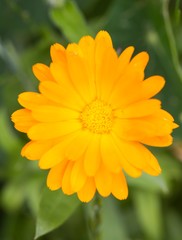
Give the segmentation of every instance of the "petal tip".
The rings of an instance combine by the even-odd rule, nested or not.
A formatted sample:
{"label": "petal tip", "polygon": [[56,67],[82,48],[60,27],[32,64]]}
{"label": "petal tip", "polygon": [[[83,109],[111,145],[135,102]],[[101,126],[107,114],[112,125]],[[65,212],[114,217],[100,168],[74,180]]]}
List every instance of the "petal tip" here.
{"label": "petal tip", "polygon": [[101,45],[102,43],[102,42],[108,45],[109,47],[109,45],[112,46],[112,40],[110,35],[107,31],[103,30],[102,30],[98,32],[95,38],[95,40],[100,42]]}

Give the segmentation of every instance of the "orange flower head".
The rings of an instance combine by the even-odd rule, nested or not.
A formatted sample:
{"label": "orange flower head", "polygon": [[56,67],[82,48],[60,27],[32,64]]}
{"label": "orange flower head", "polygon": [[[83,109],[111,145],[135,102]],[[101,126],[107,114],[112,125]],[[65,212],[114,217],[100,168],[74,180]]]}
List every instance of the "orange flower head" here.
{"label": "orange flower head", "polygon": [[134,47],[128,47],[118,56],[113,47],[111,38],[106,31],[100,31],[94,40],[91,36],[82,37],[78,44],[70,44],[65,48],[56,42],[50,49],[52,61],[50,66],[38,63],[33,66],[33,71],[39,82],[39,93],[27,92],[20,94],[18,100],[23,108],[14,112],[11,117],[16,129],[27,134],[30,140],[23,148],[21,154],[31,160],[39,160],[40,169],[49,169],[47,180],[47,186],[52,190],[62,189],[65,194],[70,195],[76,192],[80,201],[89,202],[94,196],[97,190],[101,196],[106,197],[112,194],[118,199],[126,199],[128,195],[128,190],[124,172],[132,177],[138,177],[144,172],[154,176],[160,174],[161,170],[157,160],[145,145],[164,147],[169,146],[172,142],[171,134],[173,129],[177,127],[172,116],[161,108],[161,102],[153,97],[163,88],[165,82],[162,76],[153,76],[145,79],[144,71],[150,57],[144,51],[132,58]]}

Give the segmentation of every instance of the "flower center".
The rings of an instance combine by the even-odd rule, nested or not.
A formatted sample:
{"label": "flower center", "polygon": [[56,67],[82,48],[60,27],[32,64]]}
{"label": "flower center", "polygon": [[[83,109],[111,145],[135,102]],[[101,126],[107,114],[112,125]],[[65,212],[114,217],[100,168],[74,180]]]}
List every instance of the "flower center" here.
{"label": "flower center", "polygon": [[89,130],[94,133],[100,134],[102,133],[106,133],[110,132],[111,129],[113,124],[113,115],[111,106],[101,101],[97,100],[96,100],[91,103],[85,106],[85,107],[81,113],[80,115],[80,119],[82,123],[83,127]]}

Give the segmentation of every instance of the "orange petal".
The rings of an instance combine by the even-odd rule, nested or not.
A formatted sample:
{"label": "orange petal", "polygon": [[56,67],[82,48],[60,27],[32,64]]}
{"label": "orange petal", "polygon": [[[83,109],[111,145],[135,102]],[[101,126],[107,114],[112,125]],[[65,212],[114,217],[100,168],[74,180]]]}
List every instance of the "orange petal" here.
{"label": "orange petal", "polygon": [[56,43],[52,45],[50,49],[50,53],[52,61],[55,62],[64,61],[65,59],[65,49],[61,44],[57,43]]}
{"label": "orange petal", "polygon": [[65,135],[72,133],[78,130],[82,127],[79,121],[77,120],[70,120],[68,121],[59,122],[51,123],[39,123],[30,128],[28,132],[28,137],[32,140],[44,140],[51,139],[64,136]]}
{"label": "orange petal", "polygon": [[71,82],[67,65],[67,60],[63,61],[65,62],[54,62],[50,64],[50,69],[51,73],[53,76],[56,82],[60,85],[61,85],[61,87],[69,91],[73,91],[73,86]]}
{"label": "orange petal", "polygon": [[[165,81],[163,77],[159,76],[152,76],[141,82],[137,82],[137,80],[134,85],[129,85],[129,80],[126,80],[126,78],[124,75],[121,80],[121,85],[116,87],[115,94],[113,91],[113,95],[116,95],[115,98],[118,102],[117,106],[120,107],[125,107],[131,104],[139,101],[148,99],[152,97],[158,93],[163,87],[165,83]],[[133,83],[136,78],[140,78],[140,73],[135,73],[135,70],[129,79],[131,77],[130,82],[132,79]],[[135,75],[135,79],[134,78]]]}
{"label": "orange petal", "polygon": [[90,82],[89,83],[89,78],[82,51],[80,47],[76,44],[69,44],[66,52],[68,66],[69,74],[71,78],[71,80],[75,88],[78,92],[81,97],[83,98],[86,103],[90,103],[93,99],[92,87],[89,86]]}
{"label": "orange petal", "polygon": [[121,119],[115,119],[115,121],[113,127],[113,131],[119,136],[126,140],[133,141],[143,141],[141,140],[149,137],[162,136],[163,136],[171,134],[173,128],[172,124],[173,123],[168,120],[157,114],[156,114],[141,118]]}
{"label": "orange petal", "polygon": [[62,181],[64,174],[67,164],[67,160],[66,160],[64,161],[63,161],[54,167],[50,169],[47,179],[47,184],[48,188],[50,188],[52,190],[56,190],[60,188],[61,188],[62,184]]}
{"label": "orange petal", "polygon": [[84,102],[76,91],[70,77],[69,70],[67,64],[67,60],[64,61],[66,62],[55,62],[51,63],[50,68],[51,72],[54,77],[56,82],[58,83],[62,90],[61,92],[66,93],[69,97],[71,96],[77,104],[82,106],[84,103]]}
{"label": "orange petal", "polygon": [[128,161],[127,156],[127,152],[123,154],[123,149],[121,149],[120,142],[120,141],[117,137],[112,134],[112,137],[113,141],[111,147],[113,148],[113,152],[115,152],[115,154],[120,162],[120,163],[122,167],[125,171],[126,173],[132,177],[137,177],[141,176],[142,171],[140,171],[142,170],[136,167]]}
{"label": "orange petal", "polygon": [[134,51],[134,47],[133,46],[129,46],[131,47],[128,47],[120,54],[119,59],[119,76],[121,76],[125,71],[126,70],[131,58]]}
{"label": "orange petal", "polygon": [[65,169],[62,181],[62,190],[64,193],[65,194],[70,195],[74,193],[74,192],[71,186],[71,177],[72,169],[74,164],[71,160],[71,162],[69,162]]}
{"label": "orange petal", "polygon": [[79,113],[78,112],[71,109],[55,106],[47,105],[43,105],[45,106],[40,106],[36,107],[32,110],[32,114],[33,118],[37,120],[37,121],[44,122],[56,122],[68,120],[74,119],[78,119],[79,115]]}
{"label": "orange petal", "polygon": [[172,144],[173,140],[172,136],[168,135],[164,136],[161,136],[147,137],[141,140],[142,143],[150,146],[163,147],[164,147],[168,146]]}
{"label": "orange petal", "polygon": [[46,152],[45,153],[40,159],[39,163],[39,167],[42,169],[48,169],[53,167],[58,164],[65,159],[65,154],[64,154],[66,146],[70,143],[75,136],[76,132],[75,134],[70,134],[63,138],[65,139],[60,140],[60,142],[56,144]]}
{"label": "orange petal", "polygon": [[116,155],[114,148],[112,146],[112,140],[110,136],[111,135],[104,134],[106,135],[102,135],[101,142],[101,153],[103,164],[107,167],[109,171],[116,173],[120,172],[121,166],[117,156]]}
{"label": "orange petal", "polygon": [[11,115],[11,119],[14,123],[14,126],[18,131],[22,132],[27,133],[27,132],[33,125],[37,123],[38,122],[34,120],[31,114],[31,111],[30,111],[26,109],[20,109],[16,111]]}
{"label": "orange petal", "polygon": [[162,109],[158,112],[158,116],[163,119],[165,119],[171,122],[175,121],[174,120],[174,119],[171,114],[166,111]]}
{"label": "orange petal", "polygon": [[103,101],[107,101],[109,96],[110,96],[111,92],[116,81],[118,76],[117,77],[118,65],[118,57],[114,49],[112,48],[106,48],[105,50],[100,57],[100,59],[97,59],[98,63],[96,63],[96,78],[97,94],[98,98],[102,100]]}
{"label": "orange petal", "polygon": [[48,106],[51,102],[42,95],[38,93],[34,92],[24,92],[20,94],[19,94],[18,98],[18,102],[24,107],[31,110],[32,109],[37,106],[42,105],[40,106],[44,105],[48,104]]}
{"label": "orange petal", "polygon": [[54,79],[52,75],[51,76],[50,68],[44,64],[38,63],[34,65],[33,65],[32,69],[34,74],[39,81],[54,81]]}
{"label": "orange petal", "polygon": [[164,87],[165,81],[163,77],[159,76],[155,75],[157,76],[152,76],[148,78],[144,81],[142,82],[141,89],[138,93],[138,100],[140,96],[141,99],[146,99],[150,98],[154,96]]}
{"label": "orange petal", "polygon": [[101,196],[106,197],[110,195],[112,187],[112,175],[109,170],[105,168],[104,165],[101,165],[96,175],[95,176],[95,181],[96,187]]}
{"label": "orange petal", "polygon": [[126,159],[126,161],[138,169],[145,171],[150,167],[152,168],[150,173],[149,174],[153,175],[153,174],[157,175],[160,174],[161,170],[160,166],[159,166],[158,162],[151,152],[145,147],[141,144],[137,142],[130,142],[122,141],[122,140],[118,138],[114,140],[117,141],[117,145],[119,149],[122,154],[124,159]]}
{"label": "orange petal", "polygon": [[89,36],[85,36],[80,39],[79,44],[78,44],[82,51],[85,64],[86,70],[88,73],[88,79],[90,90],[91,98],[94,99],[95,99],[96,95],[95,76],[95,56],[94,52],[95,46],[95,42],[93,38]]}
{"label": "orange petal", "polygon": [[45,81],[47,82],[43,82],[39,85],[39,89],[40,91],[43,95],[44,96],[52,101],[61,105],[62,106],[81,111],[84,105],[83,106],[83,102],[80,102],[80,98],[70,95],[70,93],[66,91],[67,90],[63,88],[59,85],[53,82],[51,82]]}
{"label": "orange petal", "polygon": [[138,89],[142,82],[144,76],[142,71],[141,71],[134,69],[130,70],[127,70],[125,74],[121,76],[114,88],[108,100],[108,102],[114,107],[112,108],[117,108],[124,107],[128,105],[133,102],[134,102],[133,97],[134,99],[133,94],[138,96]]}
{"label": "orange petal", "polygon": [[30,160],[39,160],[45,152],[46,152],[53,146],[54,142],[55,141],[31,141],[29,142],[22,148],[21,153],[22,156],[28,158]]}
{"label": "orange petal", "polygon": [[120,200],[126,199],[128,196],[128,189],[126,180],[124,175],[122,171],[119,171],[121,172],[117,174],[113,174],[113,180],[112,189],[112,193],[114,196],[115,197]]}
{"label": "orange petal", "polygon": [[135,56],[131,61],[129,65],[131,66],[128,66],[132,69],[133,68],[139,69],[143,71],[145,70],[145,66],[146,67],[149,60],[149,56],[147,52],[141,52]]}
{"label": "orange petal", "polygon": [[89,131],[80,131],[76,137],[68,145],[65,149],[65,157],[69,159],[74,161],[80,158],[84,153],[90,142],[92,135]]}
{"label": "orange petal", "polygon": [[137,118],[153,114],[154,113],[158,110],[160,109],[161,105],[161,101],[160,101],[156,99],[148,99],[150,100],[146,100],[134,103],[123,109],[119,109],[114,112],[114,115],[119,118]]}
{"label": "orange petal", "polygon": [[83,159],[79,159],[81,160],[78,160],[74,163],[71,174],[70,179],[71,184],[71,188],[76,192],[78,192],[82,188],[85,183],[87,179],[87,176],[84,169],[83,163]]}
{"label": "orange petal", "polygon": [[117,62],[118,64],[117,58],[118,60],[117,55],[115,51],[112,46],[112,41],[109,35],[106,31],[100,31],[97,35],[95,39],[95,78],[96,86],[97,98],[104,100],[106,100],[107,96],[111,91],[113,89],[111,89],[114,83],[116,76]]}
{"label": "orange petal", "polygon": [[93,134],[92,138],[85,153],[84,158],[84,165],[85,171],[88,176],[94,176],[99,168],[101,160],[100,153],[100,135],[97,134]]}
{"label": "orange petal", "polygon": [[98,32],[95,39],[95,43],[98,47],[103,48],[112,47],[112,40],[108,32],[103,30],[102,30]]}
{"label": "orange petal", "polygon": [[78,198],[81,199],[79,200],[83,202],[87,202],[91,201],[95,194],[96,190],[95,183],[93,178],[89,177],[80,191],[77,192]]}

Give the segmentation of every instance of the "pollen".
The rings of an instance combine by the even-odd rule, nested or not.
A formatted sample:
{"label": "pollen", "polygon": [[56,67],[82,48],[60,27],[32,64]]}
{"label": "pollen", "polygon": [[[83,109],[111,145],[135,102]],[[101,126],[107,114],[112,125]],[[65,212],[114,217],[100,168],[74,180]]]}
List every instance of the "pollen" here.
{"label": "pollen", "polygon": [[82,123],[83,128],[86,129],[90,130],[93,134],[94,133],[100,134],[109,133],[112,128],[113,122],[113,112],[111,106],[99,100],[94,100],[94,101],[87,105],[85,107],[81,113],[80,115],[80,119]]}

